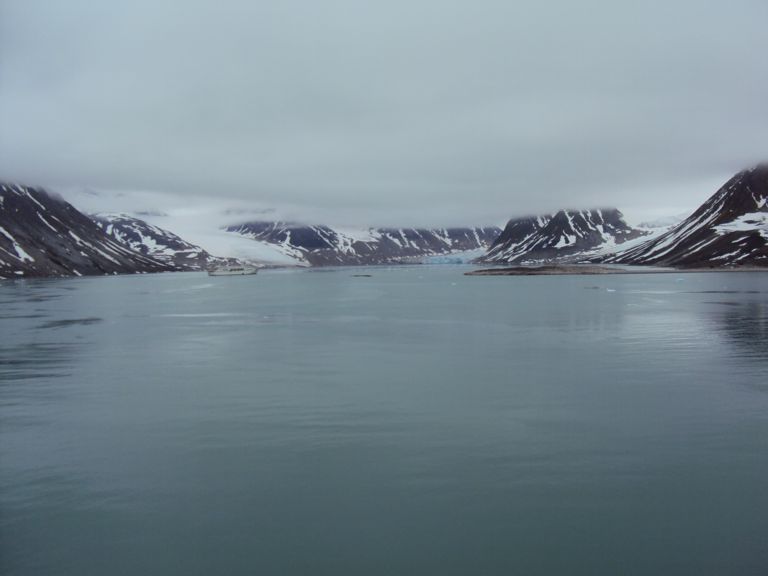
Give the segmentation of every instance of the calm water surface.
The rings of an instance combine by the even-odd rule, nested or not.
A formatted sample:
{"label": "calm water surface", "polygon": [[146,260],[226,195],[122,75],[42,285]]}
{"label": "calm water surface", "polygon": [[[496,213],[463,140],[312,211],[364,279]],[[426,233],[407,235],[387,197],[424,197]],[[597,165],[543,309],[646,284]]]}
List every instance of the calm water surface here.
{"label": "calm water surface", "polygon": [[577,277],[464,277],[462,267],[367,268],[370,278],[351,277],[361,270],[266,272],[253,277],[211,279],[201,273],[0,283],[0,573],[86,575],[123,574],[434,575],[768,574],[768,273]]}

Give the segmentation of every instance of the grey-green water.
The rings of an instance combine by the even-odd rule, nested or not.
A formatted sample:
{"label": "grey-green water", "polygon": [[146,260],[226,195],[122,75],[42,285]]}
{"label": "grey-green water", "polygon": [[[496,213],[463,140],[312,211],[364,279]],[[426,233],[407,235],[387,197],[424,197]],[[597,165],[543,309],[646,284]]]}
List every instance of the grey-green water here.
{"label": "grey-green water", "polygon": [[189,274],[0,283],[0,571],[4,574],[119,574],[434,575],[768,574],[768,273],[582,277],[463,277],[461,266],[366,269],[373,277],[351,277],[360,270],[267,272],[254,277],[218,278]]}

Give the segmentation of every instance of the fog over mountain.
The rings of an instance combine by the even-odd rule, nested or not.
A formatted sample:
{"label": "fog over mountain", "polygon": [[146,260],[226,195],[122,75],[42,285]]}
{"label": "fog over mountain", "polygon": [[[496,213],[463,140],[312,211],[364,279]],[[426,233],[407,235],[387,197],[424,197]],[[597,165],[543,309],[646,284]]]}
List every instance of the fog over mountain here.
{"label": "fog over mountain", "polygon": [[116,2],[2,0],[0,8],[0,178],[67,191],[106,190],[115,205],[83,206],[86,210],[148,210],[276,210],[275,219],[377,226],[500,225],[511,216],[617,205],[632,223],[693,210],[736,171],[768,156],[768,75],[766,71],[768,4],[763,0],[620,3],[604,0],[537,2],[422,0],[376,2],[295,0],[179,2],[167,0]]}

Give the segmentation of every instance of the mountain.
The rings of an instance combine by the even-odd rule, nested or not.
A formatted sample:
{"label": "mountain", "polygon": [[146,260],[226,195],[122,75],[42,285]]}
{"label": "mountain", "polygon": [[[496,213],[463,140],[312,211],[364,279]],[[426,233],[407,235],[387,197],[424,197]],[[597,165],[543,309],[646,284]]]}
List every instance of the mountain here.
{"label": "mountain", "polygon": [[735,175],[689,217],[660,236],[608,257],[604,261],[609,263],[687,267],[768,266],[768,165],[761,165]]}
{"label": "mountain", "polygon": [[571,210],[562,210],[550,215],[510,219],[503,231],[485,255],[475,261],[481,263],[540,263],[558,261],[569,261],[583,259],[641,236],[647,232],[629,226],[625,221],[620,211],[614,208],[575,211]]}
{"label": "mountain", "polygon": [[361,230],[352,230],[319,225],[306,225],[283,222],[256,221],[228,227],[228,231],[239,233],[252,239],[278,247],[283,253],[311,266],[384,264],[413,262],[427,256],[439,255],[486,248],[498,236],[500,229],[496,227],[452,228],[429,229],[421,228],[373,228]]}
{"label": "mountain", "polygon": [[134,251],[161,261],[181,270],[204,270],[213,262],[221,259],[214,258],[200,247],[186,241],[173,233],[134,217],[124,214],[99,213],[90,216],[104,232],[118,242]]}
{"label": "mountain", "polygon": [[0,182],[0,278],[85,275],[171,271],[174,266],[143,254],[137,253],[115,241],[87,216],[59,197],[53,196],[41,189]]}

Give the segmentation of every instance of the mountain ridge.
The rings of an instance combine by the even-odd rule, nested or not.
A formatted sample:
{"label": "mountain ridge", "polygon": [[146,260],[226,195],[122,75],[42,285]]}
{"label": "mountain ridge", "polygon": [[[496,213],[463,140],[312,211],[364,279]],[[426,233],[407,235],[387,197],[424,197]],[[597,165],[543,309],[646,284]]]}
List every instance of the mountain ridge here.
{"label": "mountain ridge", "polygon": [[130,248],[134,251],[167,263],[180,270],[205,270],[212,264],[226,259],[211,256],[208,252],[199,246],[186,241],[176,234],[158,226],[151,224],[144,220],[124,213],[102,213],[89,215],[103,231],[120,243]]}
{"label": "mountain ridge", "polygon": [[689,267],[768,266],[768,164],[761,164],[736,174],[702,204],[693,214],[661,235],[624,251],[618,252],[602,259],[605,263]]}
{"label": "mountain ridge", "polygon": [[408,228],[374,228],[354,229],[278,221],[253,221],[227,227],[228,231],[237,233],[258,241],[276,245],[299,261],[312,266],[385,264],[408,263],[427,256],[441,255],[487,247],[501,231],[496,227]]}
{"label": "mountain ridge", "polygon": [[134,252],[104,233],[98,225],[59,196],[50,194],[43,189],[8,183],[0,183],[0,278],[60,276],[157,272],[174,270],[173,266],[149,256]]}
{"label": "mountain ridge", "polygon": [[644,235],[646,231],[633,227],[626,223],[622,213],[615,207],[583,210],[561,210],[550,214],[513,218],[508,221],[504,229],[485,255],[475,260],[476,263],[496,263],[500,264],[517,263],[546,263],[578,260]]}

